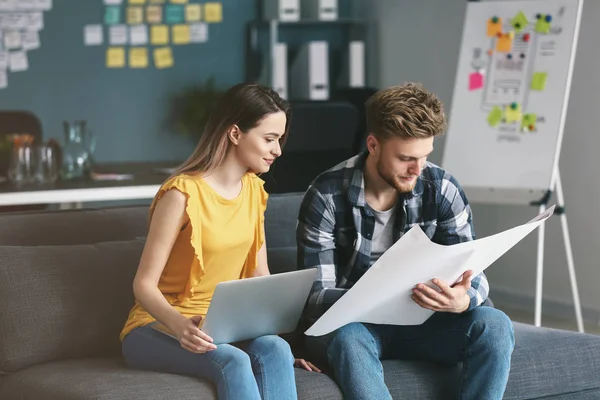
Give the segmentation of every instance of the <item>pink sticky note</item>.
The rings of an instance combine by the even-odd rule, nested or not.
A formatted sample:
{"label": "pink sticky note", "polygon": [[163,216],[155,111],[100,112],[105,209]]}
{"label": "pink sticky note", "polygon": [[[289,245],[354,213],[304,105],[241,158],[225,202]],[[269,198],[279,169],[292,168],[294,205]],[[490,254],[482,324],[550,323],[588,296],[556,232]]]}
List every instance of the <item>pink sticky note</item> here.
{"label": "pink sticky note", "polygon": [[471,91],[482,88],[483,86],[484,81],[484,77],[481,73],[477,72],[474,72],[469,75],[469,90]]}

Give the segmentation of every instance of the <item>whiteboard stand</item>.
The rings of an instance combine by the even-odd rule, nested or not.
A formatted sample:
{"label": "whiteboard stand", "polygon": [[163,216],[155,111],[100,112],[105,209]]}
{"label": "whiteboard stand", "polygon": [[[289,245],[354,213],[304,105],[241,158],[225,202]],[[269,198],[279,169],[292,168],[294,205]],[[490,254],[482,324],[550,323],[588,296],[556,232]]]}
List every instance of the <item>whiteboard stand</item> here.
{"label": "whiteboard stand", "polygon": [[[582,333],[584,332],[584,327],[575,270],[571,244],[564,204],[564,198],[559,169],[555,168],[555,187],[557,199],[557,206],[554,213],[560,216],[568,269],[574,304],[578,330]],[[536,279],[535,308],[534,323],[537,328],[541,326],[542,297],[543,275],[544,242],[545,238],[545,222],[539,225],[538,237]],[[552,190],[549,190],[545,196],[535,205],[539,205],[539,212],[544,212],[552,194]]]}

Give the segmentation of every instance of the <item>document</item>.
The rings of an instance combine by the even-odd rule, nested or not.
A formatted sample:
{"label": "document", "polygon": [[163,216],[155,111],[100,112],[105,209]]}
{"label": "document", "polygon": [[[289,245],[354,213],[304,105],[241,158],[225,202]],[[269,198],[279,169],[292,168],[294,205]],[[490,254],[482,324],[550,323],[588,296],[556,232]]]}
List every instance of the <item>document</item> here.
{"label": "document", "polygon": [[553,214],[555,206],[552,206],[529,222],[497,234],[472,241],[446,246],[434,243],[429,239],[418,225],[414,226],[378,259],[350,290],[349,290],[304,333],[310,336],[319,336],[324,335],[352,322],[397,325],[418,325],[423,323],[435,312],[421,307],[410,298],[411,291],[418,282],[436,288],[430,281],[434,278],[439,278],[450,284],[456,283],[465,271],[472,270],[475,277],[545,221]]}

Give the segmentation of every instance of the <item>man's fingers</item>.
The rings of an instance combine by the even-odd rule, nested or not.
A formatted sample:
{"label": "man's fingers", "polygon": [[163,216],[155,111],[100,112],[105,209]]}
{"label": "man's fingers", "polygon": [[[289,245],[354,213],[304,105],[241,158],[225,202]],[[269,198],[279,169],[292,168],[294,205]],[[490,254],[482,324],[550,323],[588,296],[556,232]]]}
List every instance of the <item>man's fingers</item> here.
{"label": "man's fingers", "polygon": [[427,286],[419,283],[415,289],[413,289],[413,293],[417,294],[421,293],[425,296],[439,303],[444,303],[445,301],[444,294],[442,294],[435,290]]}
{"label": "man's fingers", "polygon": [[440,308],[438,303],[425,296],[421,293],[418,294],[414,294],[411,296],[414,301],[420,306],[424,308],[429,309],[434,311],[438,311]]}
{"label": "man's fingers", "polygon": [[450,292],[451,287],[445,282],[437,278],[432,279],[432,283],[439,287],[439,288],[443,293],[447,294],[451,293]]}

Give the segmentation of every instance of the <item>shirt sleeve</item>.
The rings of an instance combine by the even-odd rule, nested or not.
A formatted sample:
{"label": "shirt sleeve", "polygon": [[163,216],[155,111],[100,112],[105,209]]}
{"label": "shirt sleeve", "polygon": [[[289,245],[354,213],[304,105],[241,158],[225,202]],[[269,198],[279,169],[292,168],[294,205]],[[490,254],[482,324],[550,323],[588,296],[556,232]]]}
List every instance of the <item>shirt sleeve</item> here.
{"label": "shirt sleeve", "polygon": [[345,293],[346,289],[336,288],[336,269],[334,231],[335,223],[335,212],[334,207],[316,188],[310,187],[301,204],[296,232],[298,252],[298,267],[304,269],[317,268],[317,277],[314,282],[307,302],[306,317],[310,320],[316,320]]}
{"label": "shirt sleeve", "polygon": [[[438,227],[432,240],[438,244],[449,245],[470,241],[475,239],[472,212],[466,196],[462,189],[454,177],[446,175],[442,181],[441,190],[439,191],[438,208]],[[489,292],[489,284],[483,271],[479,274],[471,279],[471,286],[468,290],[470,302],[467,312],[480,305],[488,298]]]}

